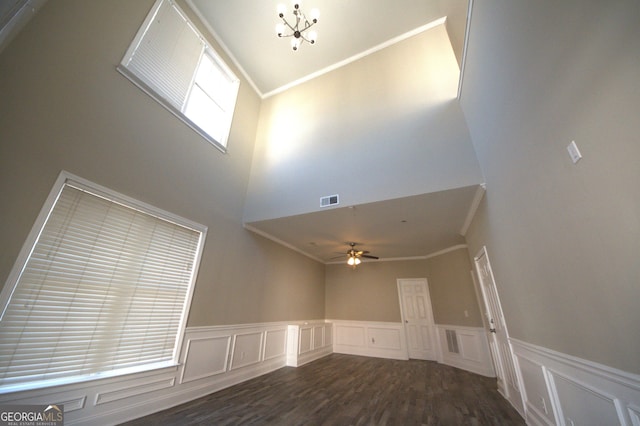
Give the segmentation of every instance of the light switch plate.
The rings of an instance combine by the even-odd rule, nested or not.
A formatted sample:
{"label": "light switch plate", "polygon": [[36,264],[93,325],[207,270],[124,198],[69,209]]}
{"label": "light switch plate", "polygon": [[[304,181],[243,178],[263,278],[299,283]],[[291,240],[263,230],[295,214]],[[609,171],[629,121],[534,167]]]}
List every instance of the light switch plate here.
{"label": "light switch plate", "polygon": [[574,140],[568,145],[567,149],[572,160],[575,165],[582,157],[582,156]]}

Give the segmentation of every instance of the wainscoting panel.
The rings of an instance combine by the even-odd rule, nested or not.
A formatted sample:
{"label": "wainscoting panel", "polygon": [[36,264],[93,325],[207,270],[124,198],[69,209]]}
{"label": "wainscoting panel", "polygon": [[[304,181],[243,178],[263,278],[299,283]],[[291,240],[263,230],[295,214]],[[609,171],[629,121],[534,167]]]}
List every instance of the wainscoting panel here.
{"label": "wainscoting panel", "polygon": [[526,381],[520,380],[524,389],[521,390],[522,395],[526,395],[525,400],[525,409],[534,420],[533,423],[541,425],[554,425],[555,421],[552,404],[545,377],[545,369],[541,364],[526,357],[520,355],[518,362],[522,378],[527,377]]}
{"label": "wainscoting panel", "polygon": [[396,350],[402,347],[401,336],[402,333],[398,330],[394,328],[368,327],[368,337],[371,345],[379,349],[385,349]]}
{"label": "wainscoting panel", "polygon": [[441,362],[446,364],[482,375],[490,377],[495,377],[495,373],[484,328],[478,327],[469,327],[449,325],[436,325],[437,332],[440,343],[442,354]]}
{"label": "wainscoting panel", "polygon": [[299,339],[298,354],[300,355],[311,351],[313,347],[312,346],[312,333],[313,327],[301,327],[299,333]]}
{"label": "wainscoting panel", "polygon": [[157,390],[173,387],[175,383],[175,378],[172,377],[168,378],[163,378],[152,380],[147,380],[143,382],[135,381],[135,384],[127,383],[123,383],[120,388],[104,392],[97,393],[95,400],[95,406],[99,405],[130,398],[135,396],[147,394]]}
{"label": "wainscoting panel", "polygon": [[405,334],[402,323],[368,322],[335,320],[331,320],[334,324],[334,331],[336,338],[334,345],[333,351],[338,353],[405,360],[408,359]]}
{"label": "wainscoting panel", "polygon": [[336,346],[340,347],[345,346],[351,346],[361,348],[365,347],[365,337],[367,328],[366,324],[351,325],[342,323],[335,323],[334,321],[336,332]]}
{"label": "wainscoting panel", "polygon": [[184,365],[180,382],[184,383],[222,373],[227,372],[230,344],[233,336],[227,335],[228,336],[200,337],[191,337],[185,340],[186,347],[184,359]]}
{"label": "wainscoting panel", "polygon": [[307,322],[299,325],[288,325],[288,345],[286,361],[286,365],[297,367],[332,353],[333,349],[332,333],[326,331],[332,329],[333,325],[324,321],[316,321],[311,323]]}
{"label": "wainscoting panel", "polygon": [[324,346],[324,335],[325,325],[318,325],[313,327],[313,347],[316,348],[320,348]]}
{"label": "wainscoting panel", "polygon": [[640,398],[640,376],[534,345],[514,339],[510,339],[516,357],[521,379],[526,418],[529,424],[542,425],[554,424],[572,426],[583,425],[611,425],[640,426],[639,406]]}
{"label": "wainscoting panel", "polygon": [[250,365],[255,364],[261,361],[261,357],[262,339],[264,332],[251,332],[253,333],[238,334],[234,336],[234,340],[230,368],[232,370]]}
{"label": "wainscoting panel", "polygon": [[274,358],[279,357],[285,356],[287,347],[287,332],[286,328],[282,329],[267,330],[265,333],[265,337],[264,360],[269,360]]}

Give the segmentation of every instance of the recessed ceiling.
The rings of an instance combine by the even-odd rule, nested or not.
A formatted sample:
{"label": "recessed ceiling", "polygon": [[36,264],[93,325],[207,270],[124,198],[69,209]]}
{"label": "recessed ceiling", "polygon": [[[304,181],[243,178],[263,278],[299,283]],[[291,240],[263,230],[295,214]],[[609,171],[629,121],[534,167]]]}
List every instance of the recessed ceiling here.
{"label": "recessed ceiling", "polygon": [[283,243],[320,261],[327,263],[335,260],[336,256],[345,255],[342,261],[346,261],[346,251],[350,242],[356,242],[359,249],[367,250],[384,260],[424,257],[444,249],[466,243],[461,233],[466,226],[469,215],[475,209],[479,196],[484,192],[481,187],[475,185],[455,189],[353,206],[333,208],[317,212],[250,223],[248,228]]}
{"label": "recessed ceiling", "polygon": [[267,96],[298,81],[360,56],[386,43],[391,43],[446,16],[446,26],[456,57],[461,60],[468,5],[468,0],[308,0],[300,1],[303,10],[320,9],[320,18],[314,28],[318,33],[318,42],[312,46],[306,43],[294,53],[288,40],[276,37],[275,27],[278,22],[277,5],[282,2],[291,10],[293,1],[287,0],[188,0],[189,4],[208,26],[216,39],[227,51],[261,95]]}

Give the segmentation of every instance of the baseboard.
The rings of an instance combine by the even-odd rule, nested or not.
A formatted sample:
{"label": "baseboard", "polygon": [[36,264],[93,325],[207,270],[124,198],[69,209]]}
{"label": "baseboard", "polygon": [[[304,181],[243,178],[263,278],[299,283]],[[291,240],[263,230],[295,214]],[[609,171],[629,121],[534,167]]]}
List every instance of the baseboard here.
{"label": "baseboard", "polygon": [[529,424],[542,425],[614,424],[640,426],[640,376],[545,348],[512,338],[510,341],[514,349],[525,407],[526,420]]}

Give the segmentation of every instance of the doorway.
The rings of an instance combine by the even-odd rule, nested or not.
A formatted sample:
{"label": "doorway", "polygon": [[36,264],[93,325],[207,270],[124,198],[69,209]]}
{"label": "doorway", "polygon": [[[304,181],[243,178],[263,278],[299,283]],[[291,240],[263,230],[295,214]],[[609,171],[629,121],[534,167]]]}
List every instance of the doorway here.
{"label": "doorway", "polygon": [[438,360],[437,341],[428,284],[426,278],[419,278],[417,279],[398,279],[397,281],[402,319],[404,326],[407,343],[408,357],[413,359],[430,360]]}
{"label": "doorway", "polygon": [[496,285],[486,249],[484,246],[474,259],[484,303],[486,317],[489,325],[488,338],[497,378],[498,391],[522,413],[522,400],[515,367],[513,354],[509,339],[507,328],[497,291]]}

